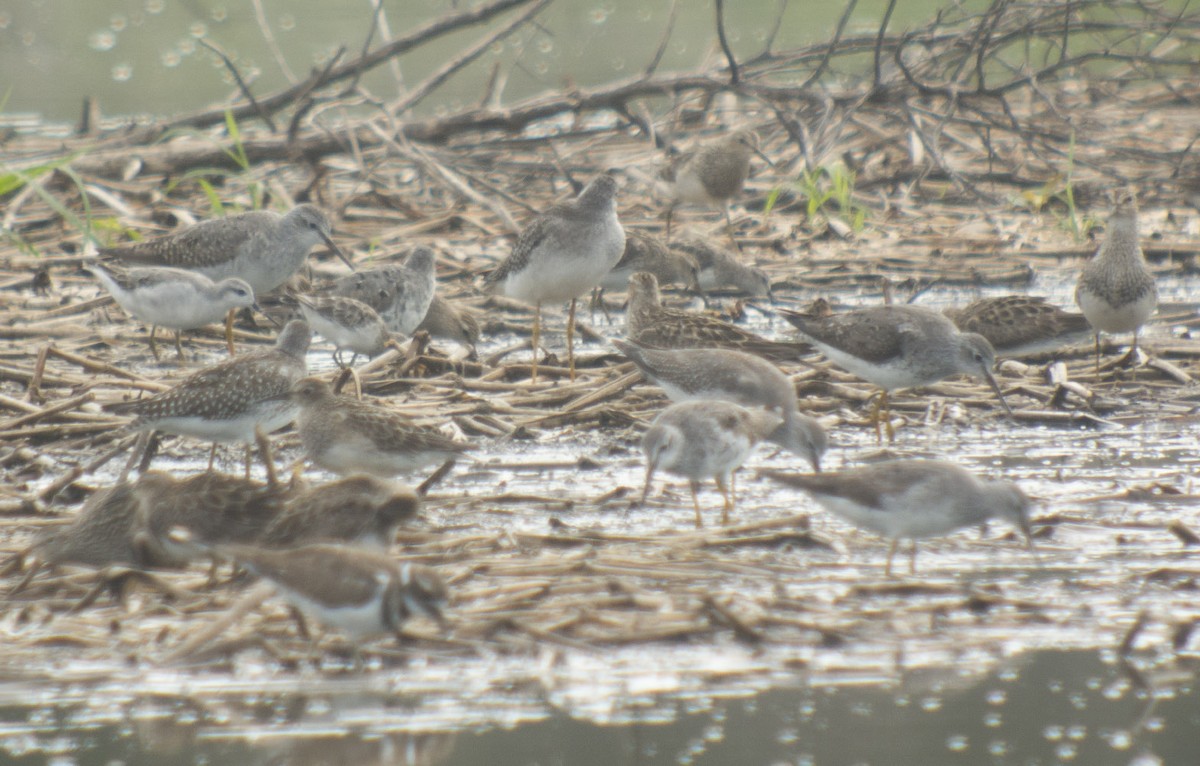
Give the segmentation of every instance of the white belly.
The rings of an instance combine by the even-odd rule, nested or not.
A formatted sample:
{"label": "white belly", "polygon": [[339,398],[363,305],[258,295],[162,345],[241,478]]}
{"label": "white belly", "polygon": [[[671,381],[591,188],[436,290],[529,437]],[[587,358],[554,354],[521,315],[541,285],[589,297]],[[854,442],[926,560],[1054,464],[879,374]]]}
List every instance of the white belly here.
{"label": "white belly", "polygon": [[1117,307],[1092,292],[1081,290],[1077,294],[1077,303],[1090,324],[1099,331],[1110,333],[1118,333],[1135,332],[1148,320],[1156,308],[1157,298],[1153,291],[1149,292],[1136,301]]}

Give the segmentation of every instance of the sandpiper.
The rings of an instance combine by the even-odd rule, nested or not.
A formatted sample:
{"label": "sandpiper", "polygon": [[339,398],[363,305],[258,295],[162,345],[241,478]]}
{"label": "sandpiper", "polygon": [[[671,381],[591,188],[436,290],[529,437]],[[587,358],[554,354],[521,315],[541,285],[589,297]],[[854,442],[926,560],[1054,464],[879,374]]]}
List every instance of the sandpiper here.
{"label": "sandpiper", "polygon": [[175,346],[180,359],[184,358],[180,338],[182,331],[195,329],[222,320],[231,310],[249,307],[259,311],[252,287],[244,280],[232,276],[216,282],[201,274],[182,269],[167,267],[126,267],[115,261],[88,263],[84,268],[96,278],[124,310],[150,326],[149,344],[154,357],[159,358],[154,335],[159,326],[175,330]]}
{"label": "sandpiper", "polygon": [[451,302],[435,294],[424,318],[415,331],[425,330],[434,338],[452,341],[468,348],[473,355],[481,336],[480,326],[473,313],[465,307],[456,306]]}
{"label": "sandpiper", "polygon": [[[296,296],[297,302],[306,320],[314,331],[335,345],[334,360],[339,367],[353,366],[359,353],[371,357],[380,353],[393,341],[392,336],[380,315],[368,305],[356,299],[338,295],[329,295],[320,297]],[[349,365],[343,363],[341,353],[345,350],[350,350],[352,355]]]}
{"label": "sandpiper", "polygon": [[434,297],[436,288],[435,253],[427,247],[416,247],[400,265],[387,266],[346,275],[336,280],[328,290],[329,294],[353,298],[376,310],[391,332],[410,337],[424,318]]}
{"label": "sandpiper", "polygon": [[704,291],[731,288],[752,297],[763,297],[774,300],[769,276],[760,268],[744,264],[735,255],[706,239],[691,237],[671,242],[670,249],[674,252],[687,255],[693,258],[699,267],[699,286]]}
{"label": "sandpiper", "polygon": [[772,341],[710,316],[663,307],[657,281],[653,275],[645,272],[639,272],[631,276],[629,286],[629,304],[626,316],[625,334],[629,339],[646,346],[669,349],[713,347],[738,349],[776,360],[795,360],[810,349],[806,344]]}
{"label": "sandpiper", "polygon": [[211,470],[217,443],[240,441],[249,446],[255,439],[256,427],[268,434],[294,421],[297,408],[284,396],[306,372],[305,356],[311,337],[310,327],[302,320],[292,320],[283,328],[272,349],[248,353],[195,373],[168,390],[149,398],[107,405],[107,411],[136,416],[131,428],[146,431],[160,431],[214,442],[209,464]]}
{"label": "sandpiper", "polygon": [[751,153],[757,151],[757,136],[750,130],[739,130],[725,137],[710,142],[693,151],[677,155],[662,172],[663,178],[672,184],[673,200],[667,210],[666,223],[666,238],[670,240],[671,222],[674,209],[679,203],[691,203],[722,210],[731,240],[737,245],[729,213],[729,202],[741,192],[749,174]]}
{"label": "sandpiper", "polygon": [[432,428],[418,425],[399,413],[377,404],[334,394],[327,383],[317,378],[306,378],[296,383],[287,397],[300,408],[297,426],[306,455],[319,467],[338,474],[366,473],[385,478],[416,470],[429,465],[454,460],[472,445],[457,441]]}
{"label": "sandpiper", "polygon": [[420,507],[420,500],[414,491],[407,486],[373,476],[358,474],[315,487],[301,493],[290,501],[282,514],[278,515],[259,538],[261,544],[272,547],[288,547],[319,542],[346,542],[386,551],[395,539],[396,531],[400,524],[416,515]]}
{"label": "sandpiper", "polygon": [[444,625],[442,609],[448,600],[448,589],[445,582],[433,568],[414,563],[397,563],[382,553],[364,547],[336,544],[315,544],[289,549],[270,549],[235,544],[215,546],[215,552],[233,559],[261,577],[273,583],[284,598],[307,615],[328,626],[338,628],[356,641],[384,633],[397,633],[410,616],[423,614]]}
{"label": "sandpiper", "polygon": [[1014,357],[1046,353],[1092,336],[1090,324],[1082,314],[1070,313],[1050,303],[1043,297],[1016,295],[1007,295],[980,299],[962,307],[947,308],[942,311],[961,331],[978,333],[987,339],[999,356]]}
{"label": "sandpiper", "polygon": [[[163,472],[151,471],[141,476],[135,485],[141,495],[140,528],[134,531],[133,539],[143,561],[155,566],[184,566],[192,559],[207,553],[207,548],[215,544],[251,542],[259,538],[284,511],[297,488],[285,484],[263,483],[246,478],[208,471],[179,479]],[[188,530],[191,543],[179,543],[170,533],[180,527]]]}
{"label": "sandpiper", "polygon": [[882,440],[879,429],[882,416],[890,439],[894,439],[888,396],[889,391],[931,384],[957,373],[985,378],[1006,411],[1012,414],[992,373],[996,352],[983,336],[973,333],[962,333],[942,314],[920,307],[905,305],[872,307],[843,313],[818,316],[783,310],[782,314],[799,332],[802,338],[812,343],[830,360],[857,376],[874,384],[882,390],[872,418],[878,439]]}
{"label": "sandpiper", "polygon": [[621,258],[625,247],[625,233],[617,217],[616,198],[617,184],[613,176],[604,173],[587,185],[576,199],[552,207],[522,230],[511,254],[485,278],[485,285],[491,290],[517,300],[535,305],[535,316],[531,342],[533,350],[531,377],[536,382],[540,338],[542,302],[570,302],[567,326],[567,346],[569,374],[574,379],[573,338],[577,297],[598,285]]}
{"label": "sandpiper", "polygon": [[99,254],[137,265],[177,267],[197,272],[215,281],[235,276],[249,283],[255,295],[261,296],[281,285],[300,268],[312,248],[323,242],[353,270],[350,260],[332,240],[329,220],[319,208],[310,204],[300,204],[284,215],[271,211],[254,211],[228,217],[204,221],[179,232],[131,244],[101,249]]}
{"label": "sandpiper", "polygon": [[135,482],[123,481],[111,487],[95,491],[87,500],[69,525],[53,528],[36,539],[25,555],[44,565],[77,564],[98,568],[112,565],[141,566],[146,565],[132,543],[135,526],[140,523],[141,494]]}
{"label": "sandpiper", "polygon": [[909,571],[914,571],[918,539],[948,534],[962,528],[979,525],[993,517],[1009,521],[1019,529],[1032,552],[1033,548],[1029,518],[1030,500],[1013,481],[983,481],[953,463],[932,460],[893,460],[820,475],[791,474],[763,469],[759,474],[805,490],[825,508],[852,523],[891,540],[885,572],[890,577],[893,558],[901,539],[913,540]]}
{"label": "sandpiper", "polygon": [[654,236],[642,232],[626,231],[625,251],[620,260],[608,273],[600,283],[599,289],[621,291],[625,290],[631,275],[636,272],[643,271],[654,274],[660,285],[677,284],[696,292],[700,292],[700,267],[696,260],[690,255],[671,248]]}
{"label": "sandpiper", "polygon": [[713,477],[724,499],[722,523],[727,523],[735,504],[732,488],[732,474],[747,458],[755,445],[782,424],[782,418],[765,410],[749,410],[731,402],[715,400],[695,400],[671,405],[658,416],[642,439],[642,447],[647,459],[646,477],[642,497],[643,504],[649,492],[654,473],[659,468],[688,479],[694,507],[696,527],[703,526],[697,494],[702,480]]}
{"label": "sandpiper", "polygon": [[1139,331],[1156,309],[1158,296],[1154,278],[1145,261],[1138,239],[1138,209],[1134,195],[1126,192],[1119,195],[1109,220],[1105,238],[1095,255],[1083,268],[1076,286],[1076,302],[1094,329],[1097,372],[1100,358],[1100,333],[1132,333],[1132,343],[1127,359],[1131,360],[1136,356]]}
{"label": "sandpiper", "polygon": [[820,472],[820,460],[828,445],[826,433],[818,421],[799,412],[795,388],[785,374],[768,361],[754,355],[730,349],[698,349],[664,350],[650,349],[631,342],[614,339],[613,344],[648,377],[661,387],[672,401],[679,402],[707,399],[730,401],[746,407],[760,406],[783,418],[780,426],[764,438],[808,460],[816,471]]}

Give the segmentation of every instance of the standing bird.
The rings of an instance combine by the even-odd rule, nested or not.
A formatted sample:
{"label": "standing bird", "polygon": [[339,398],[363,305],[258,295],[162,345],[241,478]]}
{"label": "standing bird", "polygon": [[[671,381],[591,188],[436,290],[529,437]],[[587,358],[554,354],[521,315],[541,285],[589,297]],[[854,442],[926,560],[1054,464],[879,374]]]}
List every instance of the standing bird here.
{"label": "standing bird", "polygon": [[729,212],[729,202],[741,192],[749,174],[751,152],[757,152],[757,137],[751,130],[739,130],[725,137],[708,143],[693,151],[677,155],[662,172],[662,177],[672,185],[673,199],[666,212],[666,239],[670,239],[671,224],[674,208],[681,203],[691,203],[722,210],[730,237],[736,249],[737,245]]}
{"label": "standing bird", "polygon": [[[323,242],[353,271],[353,263],[332,240],[329,220],[321,209],[311,204],[300,204],[284,215],[271,211],[260,210],[201,222],[178,232],[139,242],[100,250],[101,255],[139,266],[167,266],[196,272],[215,281],[236,277],[249,284],[255,296],[261,297],[283,284],[301,267],[313,247]],[[234,312],[229,311],[226,321],[226,340],[231,347]]]}
{"label": "standing bird", "polygon": [[1070,313],[1048,302],[1042,297],[1019,295],[1007,295],[980,299],[962,307],[944,308],[943,312],[961,331],[978,333],[987,339],[999,357],[1016,357],[1045,353],[1076,342],[1092,335],[1090,324],[1082,314]]}
{"label": "standing bird", "polygon": [[368,548],[336,544],[314,544],[296,548],[276,550],[233,544],[213,546],[214,552],[235,560],[256,575],[271,582],[285,599],[300,610],[325,625],[340,629],[356,642],[383,633],[397,633],[409,617],[423,614],[444,625],[442,610],[448,599],[447,584],[434,569],[420,564],[395,562],[386,555]]}
{"label": "standing bird", "polygon": [[105,407],[108,411],[136,416],[131,428],[144,431],[160,431],[214,442],[208,467],[211,472],[217,443],[240,441],[247,445],[247,474],[249,470],[249,444],[256,439],[256,428],[267,434],[290,423],[296,418],[296,408],[285,396],[306,371],[305,357],[311,338],[309,326],[301,320],[292,320],[284,326],[273,348],[243,355],[194,373],[170,389],[148,398],[112,404]]}
{"label": "standing bird", "polygon": [[99,254],[136,265],[175,267],[197,272],[213,280],[237,277],[249,283],[255,294],[261,296],[278,287],[300,268],[312,248],[323,242],[349,267],[354,268],[345,254],[332,240],[329,220],[319,208],[310,204],[300,204],[284,215],[271,211],[254,211],[228,217],[207,220],[189,227],[180,232],[126,245],[100,249]]}
{"label": "standing bird", "polygon": [[[382,352],[389,344],[393,343],[392,336],[382,318],[373,308],[353,298],[335,295],[316,297],[300,295],[296,300],[305,319],[314,331],[335,345],[333,359],[340,368],[352,367],[359,353],[371,357]],[[352,357],[348,366],[342,362],[341,353],[345,350],[351,350]]]}
{"label": "standing bird", "polygon": [[261,312],[256,303],[252,286],[238,277],[229,277],[216,282],[199,273],[171,267],[126,267],[115,261],[90,263],[83,268],[95,277],[125,311],[150,326],[149,345],[156,360],[159,356],[155,342],[156,329],[161,326],[175,331],[175,346],[180,360],[184,357],[180,340],[182,331],[195,329],[221,320],[232,310],[249,307]]}
{"label": "standing bird", "polygon": [[638,272],[631,277],[628,289],[629,304],[626,316],[625,334],[628,339],[646,346],[668,349],[691,348],[732,348],[776,360],[794,360],[810,349],[807,345],[789,341],[771,341],[727,322],[705,314],[698,314],[662,306],[657,281],[653,275],[645,272]]}
{"label": "standing bird", "polygon": [[459,306],[435,294],[423,319],[415,331],[426,330],[432,338],[449,340],[469,349],[471,358],[474,358],[477,345],[481,336],[480,326],[472,311],[464,306]]}
{"label": "standing bird", "polygon": [[883,418],[891,442],[895,435],[890,420],[889,391],[932,384],[955,374],[965,374],[986,380],[1007,412],[1012,414],[992,373],[996,352],[983,336],[973,333],[962,333],[942,314],[921,307],[888,305],[835,314],[818,316],[783,310],[782,314],[799,332],[801,338],[813,344],[832,362],[882,389],[872,417],[878,439],[882,441],[879,424]]}
{"label": "standing bird", "polygon": [[699,285],[704,291],[726,288],[732,288],[743,294],[753,297],[764,297],[773,302],[773,295],[769,277],[761,268],[745,265],[733,254],[717,246],[709,240],[691,237],[671,243],[670,249],[674,252],[687,255],[693,258],[699,267]]}
{"label": "standing bird", "polygon": [[1030,499],[1011,481],[982,481],[956,464],[933,460],[893,460],[820,475],[791,474],[763,469],[759,474],[806,491],[825,508],[853,524],[891,540],[884,574],[890,576],[892,561],[901,539],[913,540],[909,571],[914,573],[918,539],[948,534],[962,528],[980,525],[992,517],[1010,521],[1024,535],[1029,549],[1033,550],[1029,516]]}
{"label": "standing bird", "polygon": [[828,446],[827,435],[818,421],[799,412],[795,388],[783,372],[769,362],[757,356],[730,349],[694,349],[666,350],[650,349],[628,341],[614,340],[614,345],[641,370],[643,374],[660,386],[672,401],[679,402],[707,399],[728,401],[747,407],[761,406],[782,418],[782,424],[764,438],[808,460],[816,471],[820,472],[820,461]]}
{"label": "standing bird", "polygon": [[1138,208],[1133,193],[1121,193],[1109,219],[1105,238],[1094,257],[1084,267],[1078,280],[1075,294],[1076,302],[1095,331],[1096,369],[1099,373],[1100,333],[1132,333],[1132,345],[1126,358],[1131,360],[1136,356],[1139,331],[1156,309],[1158,296],[1154,278],[1145,261],[1138,239]]}
{"label": "standing bird", "polygon": [[339,278],[325,292],[331,295],[352,298],[365,304],[378,313],[391,332],[410,337],[425,317],[434,298],[436,288],[435,253],[428,247],[416,247],[405,259],[401,265],[387,266],[359,272]]}
{"label": "standing bird", "polygon": [[730,402],[714,400],[698,400],[671,405],[659,415],[643,437],[642,447],[647,459],[646,477],[642,497],[643,504],[649,492],[654,474],[658,468],[688,479],[698,528],[703,525],[697,494],[702,480],[713,477],[724,499],[722,524],[726,524],[735,505],[732,489],[732,474],[745,461],[756,444],[779,427],[782,421],[778,415],[762,410],[750,410]]}
{"label": "standing bird", "polygon": [[403,415],[380,405],[335,394],[326,382],[317,378],[306,378],[297,382],[290,392],[281,393],[278,398],[288,399],[300,407],[297,427],[306,455],[321,468],[342,475],[362,472],[385,478],[413,471],[432,464],[449,462],[471,448],[470,444],[457,441],[432,428],[418,425]]}
{"label": "standing bird", "polygon": [[552,207],[522,230],[511,254],[484,279],[487,288],[511,298],[536,305],[532,337],[533,359],[530,378],[536,383],[540,336],[542,302],[570,302],[566,339],[570,377],[574,379],[573,339],[577,298],[598,285],[621,258],[625,247],[625,233],[618,219],[615,196],[617,189],[616,180],[610,174],[602,174],[587,185],[576,199]]}

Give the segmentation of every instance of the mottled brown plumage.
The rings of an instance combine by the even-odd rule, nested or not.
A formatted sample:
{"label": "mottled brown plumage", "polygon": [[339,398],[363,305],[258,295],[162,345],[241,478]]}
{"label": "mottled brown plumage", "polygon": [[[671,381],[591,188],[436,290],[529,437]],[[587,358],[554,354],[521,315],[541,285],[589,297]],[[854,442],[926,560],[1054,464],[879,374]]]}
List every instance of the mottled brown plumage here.
{"label": "mottled brown plumage", "polygon": [[394,540],[396,530],[401,523],[414,517],[420,508],[420,500],[413,490],[407,486],[373,476],[359,474],[307,489],[291,499],[284,512],[275,518],[259,539],[260,544],[273,547],[302,545],[320,542],[345,542],[386,550]]}
{"label": "mottled brown plumage", "polygon": [[731,348],[777,360],[794,360],[810,349],[806,344],[771,341],[734,325],[709,316],[663,307],[656,280],[652,274],[638,272],[629,279],[629,305],[626,317],[626,337],[645,346],[667,349],[696,348]]}
{"label": "mottled brown plumage", "polygon": [[306,378],[295,385],[289,397],[300,407],[297,426],[307,456],[320,467],[339,474],[364,473],[388,477],[452,459],[470,449],[471,445],[451,439],[434,429],[418,425],[403,415],[379,404],[334,394],[326,382],[315,378]]}
{"label": "mottled brown plumage", "polygon": [[1093,334],[1090,325],[1084,315],[1067,312],[1049,302],[1043,297],[1017,295],[982,298],[963,307],[946,308],[942,311],[961,331],[978,333],[987,339],[999,356],[1019,356],[1042,353],[1083,340]]}

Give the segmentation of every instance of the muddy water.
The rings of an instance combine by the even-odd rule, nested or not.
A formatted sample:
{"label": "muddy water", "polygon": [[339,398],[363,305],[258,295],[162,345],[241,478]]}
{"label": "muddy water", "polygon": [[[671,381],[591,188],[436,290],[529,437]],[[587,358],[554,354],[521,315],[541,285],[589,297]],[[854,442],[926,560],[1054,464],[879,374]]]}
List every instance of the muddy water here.
{"label": "muddy water", "polygon": [[[1200,560],[1167,529],[1173,521],[1200,531],[1200,510],[1193,495],[1198,427],[1189,407],[1131,399],[1118,426],[1103,429],[1030,427],[992,418],[969,417],[951,400],[937,424],[908,424],[888,454],[949,458],[975,471],[1012,478],[1038,499],[1038,560],[998,525],[923,544],[916,575],[901,589],[881,575],[886,544],[820,512],[803,497],[746,476],[740,483],[737,522],[750,522],[810,511],[812,532],[831,542],[830,548],[778,549],[739,571],[736,551],[712,583],[720,593],[775,594],[845,628],[838,635],[753,645],[723,635],[713,643],[667,642],[579,651],[547,647],[534,657],[483,646],[475,653],[424,651],[356,674],[336,655],[293,667],[250,648],[226,664],[154,667],[113,658],[82,662],[48,642],[45,657],[0,663],[0,763],[628,763],[665,764],[1194,763],[1200,707],[1193,674],[1200,641],[1188,628],[1200,618],[1195,592]],[[548,533],[552,524],[611,532],[668,534],[693,523],[685,485],[661,479],[650,508],[596,500],[619,486],[640,490],[643,468],[634,430],[588,431],[566,428],[503,444],[487,442],[438,489],[426,522],[433,529]],[[838,427],[833,432],[829,469],[881,456],[867,428]],[[558,498],[558,502],[478,504],[479,495],[500,493]],[[749,467],[800,468],[791,456],[760,450]],[[26,639],[38,628],[0,617],[0,633]],[[160,464],[185,471],[200,466],[197,449]],[[719,497],[708,489],[701,502],[715,522]],[[1068,305],[1066,282],[1041,290]],[[311,354],[314,368],[329,365],[325,348]],[[935,292],[922,300],[934,306],[950,297]],[[1148,345],[1175,332],[1158,326]]]}

